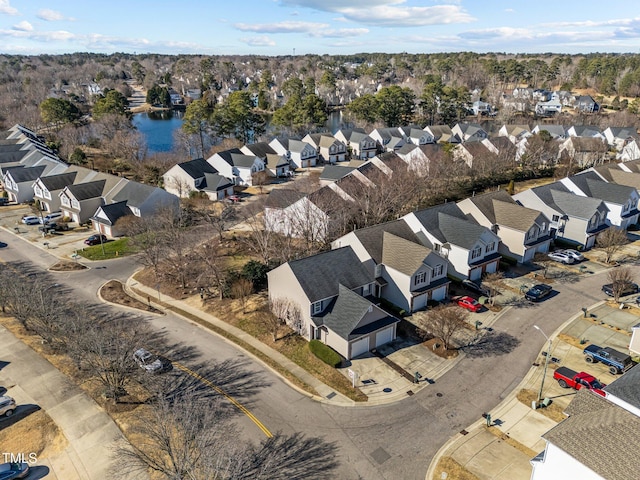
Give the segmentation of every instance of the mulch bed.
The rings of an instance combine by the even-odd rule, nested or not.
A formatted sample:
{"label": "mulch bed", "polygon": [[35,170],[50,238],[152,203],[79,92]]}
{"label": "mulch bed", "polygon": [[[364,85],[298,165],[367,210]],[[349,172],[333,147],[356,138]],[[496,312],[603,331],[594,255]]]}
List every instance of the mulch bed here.
{"label": "mulch bed", "polygon": [[149,312],[158,313],[162,313],[162,312],[146,303],[142,302],[137,299],[130,296],[124,289],[124,285],[119,281],[115,280],[111,280],[101,287],[100,292],[101,297],[106,301],[117,304]]}

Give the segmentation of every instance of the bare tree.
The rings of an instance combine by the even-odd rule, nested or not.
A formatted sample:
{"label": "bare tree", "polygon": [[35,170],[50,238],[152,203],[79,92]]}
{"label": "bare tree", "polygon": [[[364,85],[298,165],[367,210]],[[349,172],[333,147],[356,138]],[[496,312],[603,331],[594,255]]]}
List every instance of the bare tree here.
{"label": "bare tree", "polygon": [[170,398],[159,396],[151,408],[145,409],[144,416],[132,425],[135,440],[129,446],[119,449],[118,453],[127,460],[124,465],[129,472],[145,472],[150,469],[171,480],[206,478],[219,479],[217,472],[206,473],[207,467],[211,465],[211,459],[223,454],[233,446],[236,436],[233,426],[227,420],[228,412],[215,397],[204,399],[190,391]]}
{"label": "bare tree", "polygon": [[489,287],[489,292],[490,302],[493,307],[495,301],[495,297],[500,293],[498,289],[502,285],[503,273],[501,272],[497,271],[495,272],[486,274],[483,279],[483,283]]}
{"label": "bare tree", "polygon": [[267,172],[263,170],[255,173],[252,176],[252,185],[257,186],[261,195],[264,193],[264,186],[271,183],[271,178]]}
{"label": "bare tree", "polygon": [[449,351],[452,347],[452,342],[453,336],[467,325],[468,312],[454,305],[441,305],[428,312],[418,324],[419,328],[424,332],[425,336],[430,334],[441,340],[445,349]]}
{"label": "bare tree", "polygon": [[597,236],[596,245],[604,251],[605,255],[605,263],[609,263],[612,261],[613,257],[628,241],[625,230],[620,228],[610,227]]}
{"label": "bare tree", "polygon": [[620,297],[625,291],[634,281],[634,274],[630,267],[621,267],[612,269],[608,272],[607,276],[612,285],[613,296],[615,301],[618,302]]}
{"label": "bare tree", "polygon": [[270,299],[270,309],[273,314],[274,319],[269,319],[269,325],[273,327],[274,341],[276,340],[275,336],[280,325],[284,323],[294,330],[297,334],[302,334],[303,323],[300,309],[298,305],[286,298],[279,297]]}
{"label": "bare tree", "polygon": [[543,278],[545,279],[547,278],[548,268],[552,261],[546,253],[538,252],[534,255],[533,262],[543,268]]}
{"label": "bare tree", "polygon": [[247,300],[249,296],[253,291],[253,283],[249,280],[245,278],[240,278],[234,282],[231,288],[231,292],[234,297],[240,301],[242,308],[242,313],[246,313],[246,308]]}

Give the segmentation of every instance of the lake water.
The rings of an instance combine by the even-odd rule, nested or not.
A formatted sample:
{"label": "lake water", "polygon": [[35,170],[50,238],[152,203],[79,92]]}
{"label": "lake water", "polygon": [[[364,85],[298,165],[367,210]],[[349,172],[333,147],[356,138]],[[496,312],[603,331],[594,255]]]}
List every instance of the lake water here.
{"label": "lake water", "polygon": [[[139,130],[146,142],[148,154],[173,151],[174,145],[174,132],[182,126],[184,111],[171,110],[143,113],[137,113],[133,115],[132,120],[133,125]],[[330,113],[326,126],[333,133],[343,126],[341,123],[342,116],[340,111],[335,111]]]}
{"label": "lake water", "polygon": [[133,125],[138,129],[145,139],[148,154],[171,151],[174,147],[174,132],[182,126],[184,112],[171,110],[169,111],[163,111],[134,114],[132,120]]}

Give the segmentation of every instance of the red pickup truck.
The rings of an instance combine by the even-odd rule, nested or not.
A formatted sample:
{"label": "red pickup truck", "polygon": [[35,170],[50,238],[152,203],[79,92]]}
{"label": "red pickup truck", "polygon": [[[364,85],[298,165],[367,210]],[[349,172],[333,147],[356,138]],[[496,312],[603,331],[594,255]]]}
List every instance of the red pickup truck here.
{"label": "red pickup truck", "polygon": [[554,371],[553,378],[557,380],[561,388],[572,388],[579,391],[582,388],[587,388],[602,396],[606,396],[605,392],[602,390],[606,385],[602,384],[593,376],[585,372],[577,372],[565,367],[560,367]]}

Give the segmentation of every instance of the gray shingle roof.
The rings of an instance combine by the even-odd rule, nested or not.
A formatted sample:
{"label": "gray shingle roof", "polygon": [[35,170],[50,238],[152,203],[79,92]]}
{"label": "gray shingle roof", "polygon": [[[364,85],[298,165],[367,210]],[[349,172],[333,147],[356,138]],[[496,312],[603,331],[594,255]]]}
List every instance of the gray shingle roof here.
{"label": "gray shingle roof", "polygon": [[[257,143],[245,145],[245,148],[249,150],[252,154],[262,159],[266,159],[267,154],[276,154],[276,151],[266,142],[259,142]],[[292,141],[289,141],[290,145]]]}
{"label": "gray shingle roof", "polygon": [[125,216],[132,215],[132,211],[128,208],[126,200],[106,205],[101,206],[100,208],[107,218],[106,220],[100,217],[92,217],[92,220],[96,221],[103,224],[110,225],[114,225],[116,221]]}
{"label": "gray shingle roof", "polygon": [[349,340],[352,333],[358,324],[374,305],[368,300],[354,292],[346,286],[338,284],[338,295],[334,302],[329,306],[326,314],[322,316],[322,323],[340,336],[341,338]]}
{"label": "gray shingle roof", "polygon": [[628,480],[637,478],[640,471],[640,456],[636,454],[640,449],[640,417],[583,388],[578,393],[565,412],[570,416],[542,436],[545,439],[602,477],[608,480]]}
{"label": "gray shingle roof", "polygon": [[200,158],[180,163],[177,165],[191,177],[195,179],[203,177],[205,173],[218,173],[216,169],[205,160],[203,158]]}
{"label": "gray shingle roof", "polygon": [[329,180],[334,181],[338,180],[348,174],[356,168],[354,167],[345,166],[339,165],[326,165],[323,169],[320,175],[320,180]]}
{"label": "gray shingle roof", "polygon": [[605,391],[633,406],[640,409],[640,366],[635,366],[604,388]]}
{"label": "gray shingle roof", "polygon": [[41,183],[46,187],[49,192],[52,192],[58,190],[62,190],[65,186],[73,184],[78,172],[74,171],[75,172],[71,172],[54,175],[40,177]]}
{"label": "gray shingle roof", "polygon": [[453,201],[413,213],[428,232],[429,232],[442,243],[450,243],[468,249],[475,245],[478,239],[487,229],[469,219]]}
{"label": "gray shingle roof", "polygon": [[383,242],[382,263],[406,275],[411,276],[423,265],[426,258],[432,251],[424,246],[419,244],[394,235],[388,232],[383,232]]}
{"label": "gray shingle roof", "polygon": [[227,178],[216,173],[205,173],[205,179],[204,184],[201,185],[200,190],[206,191],[217,192],[224,190],[234,185],[233,181]]}
{"label": "gray shingle roof", "polygon": [[362,264],[353,250],[349,247],[344,247],[290,262],[288,264],[311,303],[324,299],[337,296],[340,283],[351,290],[369,283],[373,283],[373,278]]}
{"label": "gray shingle roof", "polygon": [[291,189],[273,189],[267,197],[265,204],[265,208],[283,209],[293,204],[305,196],[305,194],[299,191]]}
{"label": "gray shingle roof", "polygon": [[622,185],[608,183],[603,180],[594,172],[585,172],[568,178],[583,192],[588,196],[591,197],[622,205],[629,201],[634,190],[634,188]]}
{"label": "gray shingle roof", "polygon": [[598,209],[602,203],[602,200],[589,197],[584,197],[571,193],[566,193],[562,191],[551,188],[550,193],[554,204],[558,206],[559,210],[568,215],[587,220],[591,218]]}
{"label": "gray shingle roof", "polygon": [[377,264],[381,263],[383,258],[383,241],[386,232],[390,233],[397,238],[401,238],[419,244],[420,242],[416,235],[403,220],[396,220],[384,223],[365,228],[355,230],[354,234],[371,257]]}
{"label": "gray shingle roof", "polygon": [[16,183],[20,183],[38,180],[37,179],[41,176],[45,169],[45,166],[26,167],[20,166],[10,167],[5,169],[5,172],[11,176]]}
{"label": "gray shingle roof", "polygon": [[73,195],[76,200],[80,201],[92,198],[96,198],[102,196],[106,180],[102,178],[102,180],[93,181],[71,185],[67,187],[68,191]]}
{"label": "gray shingle roof", "polygon": [[610,176],[610,181],[620,185],[624,185],[635,188],[636,190],[640,191],[640,174],[633,172],[628,172],[617,169],[611,169],[607,170]]}
{"label": "gray shingle roof", "polygon": [[496,221],[495,223],[502,225],[521,231],[528,231],[535,223],[540,216],[541,212],[510,202],[506,202],[499,200],[494,200],[493,203]]}

